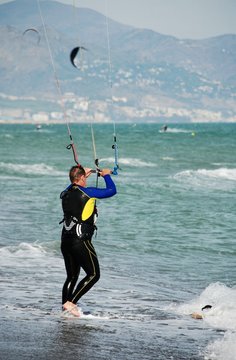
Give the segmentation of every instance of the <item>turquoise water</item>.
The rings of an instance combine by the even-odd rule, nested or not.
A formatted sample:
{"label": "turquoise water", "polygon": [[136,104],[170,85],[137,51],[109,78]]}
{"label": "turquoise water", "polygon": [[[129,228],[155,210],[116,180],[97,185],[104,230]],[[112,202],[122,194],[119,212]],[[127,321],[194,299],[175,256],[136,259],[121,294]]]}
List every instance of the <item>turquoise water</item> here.
{"label": "turquoise water", "polygon": [[[119,148],[120,173],[113,177],[119,193],[113,198],[98,202],[98,233],[94,242],[101,264],[101,279],[79,304],[83,310],[89,309],[92,314],[91,319],[70,320],[62,318],[60,311],[61,289],[65,276],[64,266],[60,252],[60,221],[62,216],[59,194],[68,184],[68,171],[73,162],[72,153],[65,148],[69,143],[66,125],[44,125],[39,131],[32,125],[0,125],[0,146],[1,152],[0,167],[1,197],[0,232],[1,274],[0,288],[2,296],[0,301],[1,311],[5,325],[10,328],[10,320],[17,319],[14,330],[20,329],[22,322],[35,329],[34,324],[40,322],[36,332],[49,346],[52,341],[55,350],[52,354],[35,347],[35,358],[51,358],[63,348],[62,359],[80,355],[79,359],[222,359],[227,360],[236,358],[236,300],[235,236],[236,212],[236,124],[172,124],[164,134],[159,124],[118,124],[116,129]],[[113,167],[114,156],[112,148],[113,126],[108,124],[103,125],[95,124],[94,129],[97,154],[100,160],[100,167]],[[71,130],[78,150],[80,163],[93,168],[93,155],[90,126],[73,124]],[[201,321],[193,320],[189,314],[194,311],[198,311],[207,303],[213,304],[213,310]],[[0,348],[6,359],[15,358],[9,355],[9,344],[1,342]],[[26,358],[23,347],[17,351],[18,359]],[[95,175],[88,180],[90,185],[95,185]],[[89,337],[89,344],[81,339]]]}

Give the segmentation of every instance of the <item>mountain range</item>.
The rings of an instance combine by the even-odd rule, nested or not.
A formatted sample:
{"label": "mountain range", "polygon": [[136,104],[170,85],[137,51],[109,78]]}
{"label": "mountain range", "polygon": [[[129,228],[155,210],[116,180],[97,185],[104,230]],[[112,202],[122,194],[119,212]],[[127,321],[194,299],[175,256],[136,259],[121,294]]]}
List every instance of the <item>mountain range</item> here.
{"label": "mountain range", "polygon": [[[60,104],[61,97],[73,116],[80,116],[79,112],[92,116],[99,113],[98,119],[105,120],[113,116],[116,120],[157,121],[236,121],[235,111],[236,83],[236,35],[229,34],[201,40],[181,39],[165,35],[146,29],[139,29],[119,23],[91,9],[76,7],[49,0],[41,1],[39,9],[37,1],[28,0],[14,1],[0,5],[0,104],[2,117],[7,113],[3,110],[14,108],[26,109],[31,112],[46,111],[60,112]],[[74,67],[70,61],[71,50],[76,47],[81,47],[75,60],[78,68]],[[81,105],[84,101],[90,104],[89,108]]]}

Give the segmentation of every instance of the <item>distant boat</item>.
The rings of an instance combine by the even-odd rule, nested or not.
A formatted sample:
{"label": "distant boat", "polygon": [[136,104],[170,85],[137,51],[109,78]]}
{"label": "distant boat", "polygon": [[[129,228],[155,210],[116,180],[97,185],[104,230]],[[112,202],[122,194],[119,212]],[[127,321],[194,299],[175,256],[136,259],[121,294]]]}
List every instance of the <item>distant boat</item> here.
{"label": "distant boat", "polygon": [[42,126],[39,124],[37,124],[36,127],[37,130],[40,130]]}

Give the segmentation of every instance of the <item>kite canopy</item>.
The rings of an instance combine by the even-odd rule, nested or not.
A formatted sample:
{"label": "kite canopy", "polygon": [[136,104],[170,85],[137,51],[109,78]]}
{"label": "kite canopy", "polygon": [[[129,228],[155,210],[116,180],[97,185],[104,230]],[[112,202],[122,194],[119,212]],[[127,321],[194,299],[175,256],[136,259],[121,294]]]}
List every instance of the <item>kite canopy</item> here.
{"label": "kite canopy", "polygon": [[79,69],[80,68],[76,65],[75,61],[78,53],[85,50],[86,51],[88,50],[85,47],[81,46],[78,47],[76,47],[71,51],[70,56],[70,60],[73,66]]}

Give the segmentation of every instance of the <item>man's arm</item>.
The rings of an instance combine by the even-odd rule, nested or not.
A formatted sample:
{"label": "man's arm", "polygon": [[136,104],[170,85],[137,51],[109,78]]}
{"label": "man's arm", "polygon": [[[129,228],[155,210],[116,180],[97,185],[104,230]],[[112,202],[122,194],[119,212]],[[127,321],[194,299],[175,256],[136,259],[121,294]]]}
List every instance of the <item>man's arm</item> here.
{"label": "man's arm", "polygon": [[90,197],[93,197],[98,199],[111,197],[115,195],[117,191],[116,192],[116,187],[112,179],[109,174],[106,173],[106,174],[101,173],[102,177],[103,176],[106,186],[106,188],[101,188],[89,187],[81,189]]}

